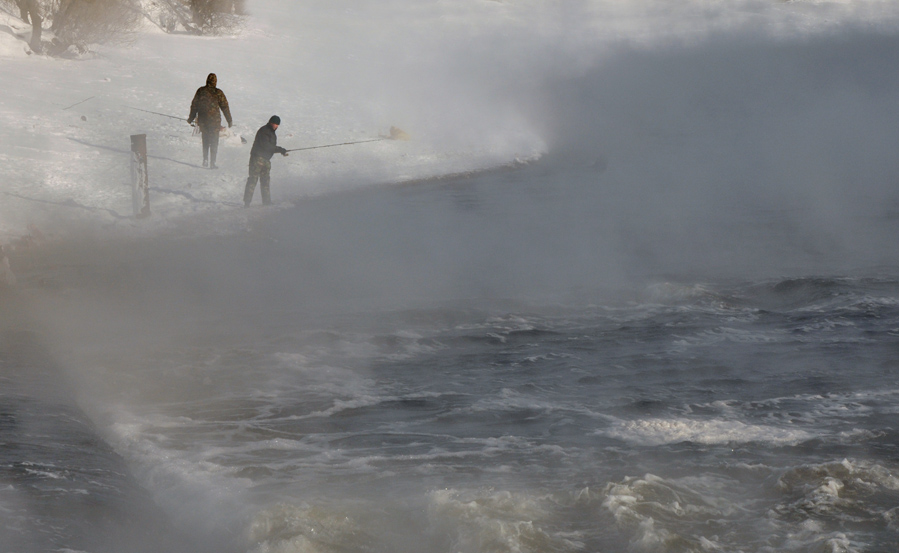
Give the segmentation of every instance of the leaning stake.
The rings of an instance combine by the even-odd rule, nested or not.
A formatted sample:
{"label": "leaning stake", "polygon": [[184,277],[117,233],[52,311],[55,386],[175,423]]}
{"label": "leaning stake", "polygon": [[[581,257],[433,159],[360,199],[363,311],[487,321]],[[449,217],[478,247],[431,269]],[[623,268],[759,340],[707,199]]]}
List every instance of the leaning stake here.
{"label": "leaning stake", "polygon": [[149,204],[149,193],[147,163],[147,143],[145,134],[140,134],[136,135],[131,135],[131,165],[133,212],[136,219],[144,218],[151,215]]}

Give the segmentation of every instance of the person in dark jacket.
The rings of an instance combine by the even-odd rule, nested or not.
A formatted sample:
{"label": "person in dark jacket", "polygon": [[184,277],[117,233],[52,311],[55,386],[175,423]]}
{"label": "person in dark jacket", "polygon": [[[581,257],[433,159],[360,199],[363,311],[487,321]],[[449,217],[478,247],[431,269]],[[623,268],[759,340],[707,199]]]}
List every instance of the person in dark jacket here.
{"label": "person in dark jacket", "polygon": [[277,146],[276,131],[280,124],[280,119],[277,115],[273,115],[267,124],[263,126],[257,131],[250,155],[249,168],[249,176],[246,183],[244,198],[244,207],[249,207],[253,197],[257,181],[259,181],[262,200],[263,205],[270,205],[270,181],[271,159],[276,152],[284,156],[288,155],[287,149]]}
{"label": "person in dark jacket", "polygon": [[219,140],[219,133],[222,129],[221,113],[224,113],[228,126],[232,127],[232,119],[227,98],[221,89],[216,88],[217,78],[214,73],[210,73],[207,78],[206,85],[197,90],[191,104],[188,123],[192,125],[195,119],[202,135],[203,151],[203,166],[212,169],[216,168],[216,159]]}

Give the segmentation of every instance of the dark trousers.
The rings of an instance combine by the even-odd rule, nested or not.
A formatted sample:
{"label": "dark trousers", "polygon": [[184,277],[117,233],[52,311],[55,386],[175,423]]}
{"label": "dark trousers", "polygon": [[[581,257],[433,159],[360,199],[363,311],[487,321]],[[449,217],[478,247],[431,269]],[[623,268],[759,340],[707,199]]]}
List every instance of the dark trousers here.
{"label": "dark trousers", "polygon": [[29,22],[29,15],[33,29],[30,44],[31,49],[37,53],[42,53],[42,47],[41,39],[42,33],[42,20],[40,14],[40,7],[37,0],[15,0],[20,10],[21,17],[25,22]]}
{"label": "dark trousers", "polygon": [[202,130],[203,158],[204,166],[208,163],[211,168],[215,166],[219,141],[219,130],[212,131]]}
{"label": "dark trousers", "polygon": [[249,176],[246,182],[244,197],[244,205],[249,206],[252,200],[254,194],[257,181],[259,181],[262,200],[263,205],[271,205],[270,190],[270,181],[271,161],[260,157],[252,156],[249,163]]}

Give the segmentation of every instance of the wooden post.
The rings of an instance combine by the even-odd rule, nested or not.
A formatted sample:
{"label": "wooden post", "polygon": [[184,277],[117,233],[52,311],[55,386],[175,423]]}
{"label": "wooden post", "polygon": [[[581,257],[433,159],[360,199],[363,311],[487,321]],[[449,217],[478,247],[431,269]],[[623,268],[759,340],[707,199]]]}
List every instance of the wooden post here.
{"label": "wooden post", "polygon": [[133,210],[135,218],[144,218],[151,215],[149,204],[149,190],[147,166],[147,143],[145,134],[131,135],[131,166]]}

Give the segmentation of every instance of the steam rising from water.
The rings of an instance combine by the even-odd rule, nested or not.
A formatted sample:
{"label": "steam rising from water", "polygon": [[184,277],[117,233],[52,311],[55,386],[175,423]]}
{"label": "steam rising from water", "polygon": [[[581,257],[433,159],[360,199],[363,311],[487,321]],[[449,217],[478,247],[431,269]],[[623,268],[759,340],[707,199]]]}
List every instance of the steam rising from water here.
{"label": "steam rising from water", "polygon": [[[481,145],[511,138],[503,122],[509,114],[544,140],[549,153],[532,166],[443,187],[441,183],[422,184],[390,197],[377,193],[299,201],[295,210],[247,215],[250,234],[231,238],[152,246],[143,250],[81,251],[73,244],[63,253],[108,271],[110,262],[122,270],[95,283],[135,279],[147,311],[166,321],[157,329],[146,315],[125,324],[101,308],[109,302],[105,288],[87,305],[98,328],[128,329],[128,343],[204,319],[237,313],[251,325],[281,308],[312,318],[316,313],[485,299],[592,301],[660,279],[700,280],[761,278],[853,271],[894,264],[898,246],[889,231],[896,204],[899,85],[897,12],[884,4],[820,5],[810,2],[689,3],[673,9],[667,2],[482,3],[453,8],[451,3],[394,2],[361,5],[347,2],[259,3],[252,9],[284,35],[285,48],[259,64],[291,62],[291,70],[308,72],[310,92],[334,91],[337,99],[394,111],[434,143],[466,139]],[[293,51],[298,42],[288,36],[312,28],[324,39],[311,50]],[[178,229],[178,237],[204,235],[217,220],[203,219]],[[272,89],[272,94],[302,98],[304,91]]]}
{"label": "steam rising from water", "polygon": [[[559,149],[559,140],[602,137],[604,143],[617,142],[631,129],[642,143],[642,132],[687,136],[719,130],[755,112],[793,128],[808,113],[829,108],[811,99],[833,91],[816,90],[816,85],[843,82],[851,93],[864,93],[841,73],[828,75],[828,62],[844,65],[862,59],[859,69],[892,80],[887,45],[873,45],[865,33],[894,33],[899,19],[896,9],[883,2],[779,2],[766,0],[682,2],[647,0],[615,0],[423,2],[404,0],[369,2],[336,1],[262,2],[250,6],[256,17],[270,21],[273,29],[284,33],[283,46],[273,53],[271,73],[294,71],[307,75],[302,90],[281,91],[275,86],[269,93],[284,94],[286,106],[310,93],[327,92],[342,109],[356,109],[412,128],[416,137],[448,146],[463,142],[485,146],[492,140],[511,140],[515,134],[535,127]],[[560,117],[559,105],[572,108],[574,118]],[[795,120],[780,117],[803,106]],[[871,52],[882,59],[869,60]]]}
{"label": "steam rising from water", "polygon": [[[541,280],[540,286],[589,286],[589,280],[619,283],[639,275],[713,272],[722,276],[820,272],[891,263],[896,249],[880,222],[892,212],[899,162],[896,157],[899,74],[896,33],[899,11],[881,2],[717,2],[598,1],[522,2],[429,3],[400,1],[379,3],[323,2],[254,5],[256,15],[290,29],[333,29],[310,49],[287,40],[284,55],[309,76],[309,88],[365,108],[372,120],[393,121],[440,150],[467,144],[477,148],[539,142],[548,152],[541,165],[548,175],[557,170],[568,171],[551,202],[522,193],[496,212],[497,227],[473,228],[463,214],[438,212],[433,217],[444,225],[418,240],[421,250],[441,250],[440,260],[414,258],[409,265],[432,262],[479,272],[484,278],[504,264]],[[362,235],[373,218],[361,215],[341,222]],[[491,201],[480,190],[474,203]]]}
{"label": "steam rising from water", "polygon": [[[163,497],[160,502],[206,534],[246,519],[245,493],[271,466],[234,468],[233,488],[219,487],[216,460],[190,425],[208,415],[217,440],[245,421],[247,411],[280,408],[281,384],[302,371],[270,366],[269,353],[327,315],[368,312],[372,335],[389,326],[383,313],[424,305],[478,305],[482,302],[617,301],[647,282],[670,277],[690,282],[849,272],[893,263],[897,250],[890,230],[896,197],[899,96],[896,14],[884,4],[822,5],[811,2],[691,3],[674,8],[667,2],[482,2],[483,21],[449,3],[385,2],[367,4],[332,2],[255,3],[251,8],[286,36],[314,25],[327,39],[302,52],[292,40],[258,66],[308,73],[310,91],[358,110],[361,123],[390,120],[433,145],[531,143],[536,136],[548,152],[541,161],[468,180],[424,183],[404,189],[300,200],[294,208],[227,216],[245,221],[250,232],[210,239],[206,219],[178,226],[176,237],[138,243],[66,244],[58,259],[76,260],[59,280],[79,293],[44,299],[48,319],[95,416],[117,434],[118,446],[146,464],[139,476]],[[625,520],[649,548],[666,540],[663,516],[690,527],[739,512],[741,498],[720,499],[717,481],[680,481],[649,475],[622,479],[600,492],[536,499],[534,493],[443,489],[425,499],[442,539],[473,551],[505,539],[500,546],[557,550],[577,547],[581,535],[545,532],[523,521],[587,502],[586,514]],[[302,550],[319,530],[354,549],[364,537],[341,510],[279,504],[249,517],[248,540]],[[605,435],[651,446],[691,439],[710,445],[765,438],[790,446],[809,437],[802,432],[775,432],[765,425],[649,419],[612,426]],[[339,414],[384,403],[380,396],[365,404],[370,380],[330,370],[323,355],[291,399],[309,416],[284,414],[291,425],[324,417],[321,427],[340,429]],[[797,503],[827,495],[832,481],[802,474],[784,480]],[[347,348],[349,331],[334,338],[322,332],[302,347],[303,352]],[[696,522],[670,501],[656,513],[656,496],[688,497]],[[166,400],[192,415],[144,417],[141,408],[166,410]],[[184,440],[183,458],[167,463],[166,440]],[[297,444],[275,438],[260,443],[274,455]],[[158,451],[142,430],[155,424],[165,429]],[[272,89],[274,103],[303,97],[304,91]],[[863,465],[858,470],[880,477],[882,467]],[[317,387],[332,391],[315,404]],[[236,334],[243,349],[225,347]],[[195,350],[197,342],[211,345],[212,353]],[[826,465],[827,474],[842,474],[840,467]],[[334,402],[344,393],[357,403]],[[179,481],[193,478],[197,491]],[[250,424],[234,432],[258,431]]]}

